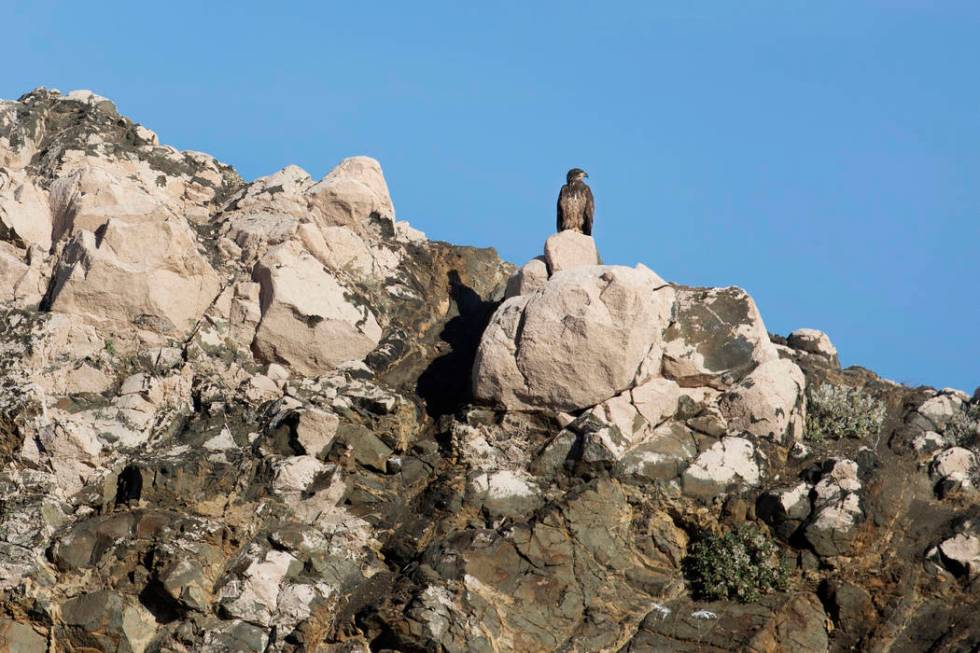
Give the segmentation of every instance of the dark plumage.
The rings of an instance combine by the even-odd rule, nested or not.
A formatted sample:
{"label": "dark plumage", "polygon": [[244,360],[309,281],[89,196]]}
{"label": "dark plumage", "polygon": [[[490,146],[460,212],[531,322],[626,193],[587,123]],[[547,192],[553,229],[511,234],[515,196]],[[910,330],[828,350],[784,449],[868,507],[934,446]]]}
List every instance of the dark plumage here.
{"label": "dark plumage", "polygon": [[566,174],[566,183],[561,189],[557,204],[557,230],[561,231],[570,229],[591,236],[594,213],[594,199],[590,188],[582,179],[589,177],[586,172],[578,168],[573,168]]}

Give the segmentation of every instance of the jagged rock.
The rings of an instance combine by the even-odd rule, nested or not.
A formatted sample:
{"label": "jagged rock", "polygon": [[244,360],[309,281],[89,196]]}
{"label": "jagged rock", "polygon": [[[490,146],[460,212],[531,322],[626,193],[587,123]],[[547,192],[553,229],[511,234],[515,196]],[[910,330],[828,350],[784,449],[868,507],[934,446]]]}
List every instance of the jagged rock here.
{"label": "jagged rock", "polygon": [[280,587],[288,575],[298,573],[302,563],[285,551],[270,550],[264,553],[250,552],[245,554],[247,563],[240,576],[229,580],[220,590],[222,608],[232,616],[257,625],[268,626],[272,623],[280,594]]}
{"label": "jagged rock", "polygon": [[933,479],[939,483],[941,492],[945,493],[954,489],[975,489],[978,470],[978,464],[976,455],[968,449],[961,447],[951,447],[935,455],[930,468],[930,473]]}
{"label": "jagged rock", "polygon": [[839,360],[837,350],[826,333],[815,329],[803,328],[794,331],[788,336],[787,341],[788,345],[794,349],[825,357],[839,367]]}
{"label": "jagged rock", "polygon": [[783,358],[762,363],[721,399],[721,410],[730,427],[781,443],[797,441],[803,434],[804,422],[802,405],[806,382],[803,373],[795,363]]}
{"label": "jagged rock", "polygon": [[321,227],[340,226],[346,227],[359,234],[367,232],[369,219],[374,215],[392,222],[395,214],[386,182],[379,163],[370,157],[359,156],[344,159],[319,182],[311,187],[308,192],[310,214]]}
{"label": "jagged rock", "polygon": [[318,456],[333,443],[340,421],[336,415],[316,408],[308,408],[300,414],[296,430],[297,439],[306,454],[313,456]]}
{"label": "jagged rock", "polygon": [[514,408],[548,407],[560,410],[575,410],[597,404],[635,385],[642,363],[659,359],[659,345],[673,304],[673,290],[667,287],[657,291],[660,279],[650,272],[617,266],[590,266],[556,273],[541,292],[509,299],[500,306],[484,333],[474,362],[473,381],[475,396],[481,400]]}
{"label": "jagged rock", "polygon": [[548,278],[548,268],[544,257],[536,257],[520,268],[508,281],[505,293],[505,299],[522,295],[528,295],[542,290],[547,282]]}
{"label": "jagged rock", "polygon": [[28,625],[0,617],[0,649],[8,653],[40,653],[47,650],[47,639]]}
{"label": "jagged rock", "polygon": [[694,435],[680,424],[663,425],[652,432],[649,438],[631,448],[622,457],[620,465],[623,474],[651,481],[666,481],[677,478],[688,464],[697,454],[697,447]]}
{"label": "jagged rock", "polygon": [[793,486],[771,490],[760,496],[757,502],[756,513],[782,537],[788,539],[809,516],[811,512],[810,493],[812,486],[804,481]]}
{"label": "jagged rock", "polygon": [[46,194],[34,184],[32,180],[22,171],[0,170],[0,240],[13,242],[25,248],[31,245],[36,245],[47,251],[51,246],[53,229],[51,213]]}
{"label": "jagged rock", "polygon": [[707,289],[685,288],[676,288],[677,301],[676,315],[665,335],[663,366],[664,375],[687,387],[709,385],[724,387],[740,379],[761,363],[778,359],[778,354],[770,340],[764,324],[752,298],[744,290],[735,287]]}
{"label": "jagged rock", "polygon": [[143,653],[154,636],[157,626],[152,614],[134,600],[125,598],[114,592],[100,590],[67,600],[61,606],[63,638],[78,649],[90,649],[112,651],[119,653]]}
{"label": "jagged rock", "polygon": [[942,562],[953,574],[971,579],[980,574],[980,540],[977,536],[961,533],[944,541],[939,545],[938,549]]}
{"label": "jagged rock", "polygon": [[594,238],[573,230],[565,230],[550,236],[546,241],[544,249],[544,254],[549,274],[551,274],[581,266],[592,266],[600,264]]}
{"label": "jagged rock", "polygon": [[761,480],[762,473],[755,458],[755,448],[751,442],[743,438],[735,437],[727,437],[715,443],[706,451],[700,454],[683,473],[682,480],[683,492],[687,495],[700,498],[714,497],[733,489],[758,486]]}
{"label": "jagged rock", "polygon": [[83,230],[67,245],[56,269],[50,293],[50,310],[76,315],[108,333],[119,331],[125,332],[133,328],[178,339],[185,337],[218,294],[220,280],[205,258],[199,254],[193,235],[187,224],[171,220],[130,223],[112,219],[97,234]]}
{"label": "jagged rock", "polygon": [[286,363],[297,373],[308,375],[329,371],[345,361],[361,359],[377,345],[381,337],[381,330],[373,313],[365,306],[358,306],[348,299],[348,291],[310,254],[293,242],[269,252],[255,268],[254,278],[261,286],[261,318],[253,345],[257,354],[266,361]]}
{"label": "jagged rock", "polygon": [[847,555],[851,550],[855,536],[855,527],[864,516],[859,493],[862,485],[858,477],[858,464],[850,460],[832,460],[827,464],[828,469],[814,486],[813,515],[804,532],[806,539],[818,555],[823,556]]}

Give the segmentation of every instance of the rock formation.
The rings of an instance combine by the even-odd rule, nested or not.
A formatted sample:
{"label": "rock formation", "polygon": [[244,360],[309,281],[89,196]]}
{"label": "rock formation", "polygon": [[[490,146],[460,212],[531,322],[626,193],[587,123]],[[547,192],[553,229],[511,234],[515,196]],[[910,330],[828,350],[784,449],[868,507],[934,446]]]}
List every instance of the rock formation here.
{"label": "rock formation", "polygon": [[[786,338],[770,335],[752,298],[740,288],[695,288],[667,282],[646,266],[602,265],[592,238],[568,232],[550,238],[541,255],[518,269],[488,251],[430,241],[396,216],[380,164],[363,156],[343,160],[320,181],[293,165],[249,183],[208,154],[176,151],[93,93],[35,90],[0,110],[0,650],[77,652],[662,651],[974,650],[980,643],[978,619],[980,395],[892,384],[859,367],[843,369],[828,335],[804,328]],[[746,551],[772,551],[777,559],[753,558]]]}

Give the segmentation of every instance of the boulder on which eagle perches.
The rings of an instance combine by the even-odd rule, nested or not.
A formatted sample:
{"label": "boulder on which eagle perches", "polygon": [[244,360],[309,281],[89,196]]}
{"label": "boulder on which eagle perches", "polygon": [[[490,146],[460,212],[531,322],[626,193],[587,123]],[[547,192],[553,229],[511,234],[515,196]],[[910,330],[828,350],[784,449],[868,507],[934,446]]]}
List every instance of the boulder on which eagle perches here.
{"label": "boulder on which eagle perches", "polygon": [[544,250],[549,274],[575,267],[586,265],[599,265],[599,259],[595,242],[592,237],[573,230],[565,230],[554,234],[547,239]]}

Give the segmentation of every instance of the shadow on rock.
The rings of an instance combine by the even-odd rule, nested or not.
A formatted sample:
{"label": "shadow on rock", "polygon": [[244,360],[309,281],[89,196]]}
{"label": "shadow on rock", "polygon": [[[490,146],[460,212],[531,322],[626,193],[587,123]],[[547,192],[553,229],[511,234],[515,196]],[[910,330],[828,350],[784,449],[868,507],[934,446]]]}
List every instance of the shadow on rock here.
{"label": "shadow on rock", "polygon": [[456,270],[450,270],[448,274],[450,298],[454,304],[457,315],[448,321],[440,334],[440,339],[449,345],[450,351],[432,361],[419,377],[416,387],[416,393],[425,400],[427,413],[433,417],[451,413],[471,398],[471,372],[476,352],[482,335],[499,302],[483,300],[479,294],[464,283]]}

